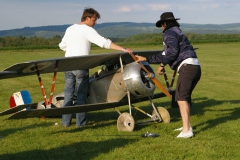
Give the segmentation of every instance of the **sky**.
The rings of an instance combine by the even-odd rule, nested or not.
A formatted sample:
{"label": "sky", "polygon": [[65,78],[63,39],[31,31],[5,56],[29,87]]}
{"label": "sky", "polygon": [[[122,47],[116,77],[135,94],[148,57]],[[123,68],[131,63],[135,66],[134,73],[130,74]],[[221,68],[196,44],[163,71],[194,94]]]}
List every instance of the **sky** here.
{"label": "sky", "polygon": [[154,23],[160,19],[160,15],[164,12],[173,12],[175,18],[180,18],[179,23],[202,24],[217,24],[240,23],[240,0],[167,0],[121,0],[117,1],[113,0],[0,0],[0,30],[7,30],[28,27],[72,24],[80,22],[81,16],[85,7],[92,7],[100,13],[101,17],[96,23],[117,22],[135,22],[139,23],[143,22]]}

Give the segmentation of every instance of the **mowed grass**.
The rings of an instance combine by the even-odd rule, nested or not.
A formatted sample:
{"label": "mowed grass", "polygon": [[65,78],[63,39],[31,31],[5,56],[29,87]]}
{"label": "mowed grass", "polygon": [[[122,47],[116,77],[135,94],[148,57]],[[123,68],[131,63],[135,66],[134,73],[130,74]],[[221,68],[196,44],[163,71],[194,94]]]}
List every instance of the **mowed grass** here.
{"label": "mowed grass", "polygon": [[[61,128],[61,118],[34,118],[14,120],[8,120],[8,116],[4,116],[0,117],[0,159],[84,159],[107,159],[111,160],[116,159],[122,160],[135,159],[148,159],[152,160],[167,159],[171,160],[176,159],[240,159],[240,153],[239,151],[240,147],[240,97],[239,93],[240,89],[240,76],[239,72],[240,64],[240,43],[226,43],[224,44],[199,44],[193,46],[199,48],[197,52],[202,68],[202,77],[195,90],[192,97],[193,101],[193,105],[191,109],[191,123],[196,137],[189,139],[177,139],[178,132],[173,132],[174,129],[182,126],[181,119],[178,108],[172,108],[170,99],[166,97],[152,100],[156,106],[161,106],[166,108],[169,112],[171,116],[171,123],[167,124],[161,123],[149,123],[142,125],[136,125],[133,132],[121,132],[117,130],[116,123],[119,114],[113,109],[109,109],[101,111],[88,112],[88,126],[84,128],[76,128],[73,120],[73,125],[67,128]],[[43,99],[36,75],[18,78],[0,80],[0,111],[8,109],[9,103],[9,98],[12,93],[25,89],[30,92],[34,102],[42,101]],[[0,71],[15,63],[23,62],[31,60],[61,57],[65,54],[58,50],[39,50],[37,51],[0,51],[0,57],[1,61],[0,66]],[[41,76],[48,96],[53,74],[46,74]],[[58,73],[57,82],[55,90],[55,94],[63,91],[64,82],[62,73]],[[134,104],[147,112],[153,113],[149,101]],[[143,50],[153,50],[162,49],[162,46],[151,46],[145,47],[132,48],[136,51]],[[147,116],[133,110],[133,116],[136,120],[146,120]],[[160,135],[156,138],[144,138],[140,135],[147,132],[152,132]],[[98,53],[115,52],[116,51],[99,49],[91,52]],[[123,106],[118,108],[123,112],[128,112],[128,106]],[[169,79],[171,79],[173,71],[166,67]],[[162,75],[157,77],[164,85],[164,79]],[[153,65],[155,71],[157,66]],[[90,71],[93,73],[94,69]]]}

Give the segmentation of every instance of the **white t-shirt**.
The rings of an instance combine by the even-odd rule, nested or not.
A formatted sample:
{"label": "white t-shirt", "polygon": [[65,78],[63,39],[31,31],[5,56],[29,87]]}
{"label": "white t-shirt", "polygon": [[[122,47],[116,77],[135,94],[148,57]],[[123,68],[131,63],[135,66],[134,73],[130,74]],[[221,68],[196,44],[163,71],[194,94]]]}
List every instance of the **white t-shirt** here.
{"label": "white t-shirt", "polygon": [[65,51],[65,57],[79,56],[84,55],[89,55],[90,53],[91,43],[93,43],[99,46],[99,47],[109,49],[110,47],[111,42],[110,40],[105,38],[98,34],[96,30],[95,29],[84,24],[74,24],[69,27],[68,27],[62,40],[59,44],[60,49],[64,51]]}

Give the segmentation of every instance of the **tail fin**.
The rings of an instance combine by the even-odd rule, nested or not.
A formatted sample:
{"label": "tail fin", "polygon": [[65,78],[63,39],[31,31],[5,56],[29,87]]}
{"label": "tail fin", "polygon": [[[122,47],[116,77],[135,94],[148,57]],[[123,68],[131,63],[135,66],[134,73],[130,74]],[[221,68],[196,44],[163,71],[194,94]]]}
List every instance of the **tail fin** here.
{"label": "tail fin", "polygon": [[[14,107],[19,105],[28,104],[32,103],[32,99],[29,92],[26,90],[22,90],[22,91],[14,93],[11,95],[9,100],[10,108],[14,108]],[[28,107],[25,109],[29,109]]]}

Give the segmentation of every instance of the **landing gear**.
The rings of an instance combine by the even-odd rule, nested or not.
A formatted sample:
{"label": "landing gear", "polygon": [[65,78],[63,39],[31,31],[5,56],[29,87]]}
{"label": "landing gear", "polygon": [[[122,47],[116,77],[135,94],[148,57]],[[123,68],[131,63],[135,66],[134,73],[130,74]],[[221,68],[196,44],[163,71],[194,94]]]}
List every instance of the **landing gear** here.
{"label": "landing gear", "polygon": [[[152,115],[150,115],[142,110],[134,106],[133,106],[134,108],[143,113],[151,118],[151,120],[142,122],[135,123],[138,124],[150,122],[157,122],[170,123],[170,116],[168,111],[163,107],[157,107],[156,109],[158,113],[156,114],[155,110],[153,110]],[[121,113],[118,111],[119,115],[120,114],[117,120],[117,127],[119,131],[123,131],[132,132],[134,130],[135,124],[134,117],[133,119],[132,115],[126,112],[125,113]]]}
{"label": "landing gear", "polygon": [[[163,121],[165,123],[170,123],[170,116],[168,111],[163,107],[157,107],[157,110],[160,116],[162,122]],[[152,117],[155,117],[156,117],[157,120],[157,114],[156,114],[155,110],[153,110]],[[154,119],[156,119],[154,118],[152,118]]]}
{"label": "landing gear", "polygon": [[117,123],[117,127],[119,131],[123,131],[132,132],[134,129],[135,123],[133,117],[132,118],[131,114],[127,113],[122,113],[118,118]]}

